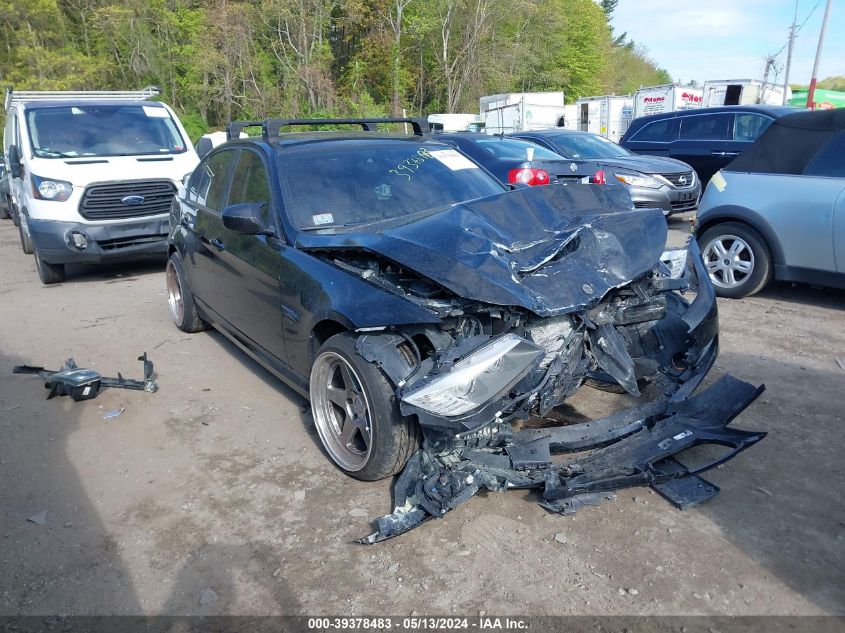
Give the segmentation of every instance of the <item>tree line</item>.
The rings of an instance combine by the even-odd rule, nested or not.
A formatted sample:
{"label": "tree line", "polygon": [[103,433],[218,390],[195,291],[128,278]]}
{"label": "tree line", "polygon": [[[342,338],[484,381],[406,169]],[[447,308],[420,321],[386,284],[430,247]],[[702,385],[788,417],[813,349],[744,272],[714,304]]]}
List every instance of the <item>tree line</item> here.
{"label": "tree line", "polygon": [[25,0],[0,0],[0,84],[22,89],[62,90],[135,89],[154,84],[162,89],[162,99],[176,108],[193,138],[232,119],[272,116],[375,116],[445,112],[477,112],[479,96],[501,92],[563,90],[569,103],[581,96],[628,93],[642,86],[671,82],[670,76],[623,34],[615,36],[609,22],[618,0],[453,0]]}

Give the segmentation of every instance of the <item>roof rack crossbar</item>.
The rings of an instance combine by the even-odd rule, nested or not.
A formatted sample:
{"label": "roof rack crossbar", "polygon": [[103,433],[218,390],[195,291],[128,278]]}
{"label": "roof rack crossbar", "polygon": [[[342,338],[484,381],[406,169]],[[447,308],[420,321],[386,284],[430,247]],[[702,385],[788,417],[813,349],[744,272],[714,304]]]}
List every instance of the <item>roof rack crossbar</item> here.
{"label": "roof rack crossbar", "polygon": [[400,123],[411,124],[414,135],[421,136],[428,131],[428,122],[422,118],[407,118],[351,118],[309,119],[267,119],[263,121],[235,121],[227,124],[227,139],[232,140],[238,138],[245,127],[261,127],[263,139],[268,140],[279,137],[281,127],[294,126],[343,125],[360,125],[365,132],[376,131],[379,124]]}
{"label": "roof rack crossbar", "polygon": [[12,87],[7,88],[4,106],[7,112],[12,104],[27,101],[45,101],[71,99],[88,100],[121,100],[132,101],[145,100],[160,94],[160,88],[153,86],[148,86],[140,90],[134,91],[111,91],[107,90],[85,91],[14,91]]}

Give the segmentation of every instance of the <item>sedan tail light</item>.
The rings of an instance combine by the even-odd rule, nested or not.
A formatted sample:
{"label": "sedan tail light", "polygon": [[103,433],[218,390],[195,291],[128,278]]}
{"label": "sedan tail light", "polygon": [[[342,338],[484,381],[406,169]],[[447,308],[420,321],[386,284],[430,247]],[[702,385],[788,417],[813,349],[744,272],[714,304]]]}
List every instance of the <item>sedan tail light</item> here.
{"label": "sedan tail light", "polygon": [[531,186],[540,185],[546,185],[550,183],[550,178],[547,170],[532,168],[517,168],[509,171],[508,178],[508,182],[512,184],[523,184]]}

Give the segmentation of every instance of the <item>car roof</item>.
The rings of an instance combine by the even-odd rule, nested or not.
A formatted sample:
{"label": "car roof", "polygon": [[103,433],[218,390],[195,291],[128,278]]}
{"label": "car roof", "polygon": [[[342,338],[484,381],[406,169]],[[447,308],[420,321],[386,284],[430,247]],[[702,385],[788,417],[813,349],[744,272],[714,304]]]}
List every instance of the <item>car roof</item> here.
{"label": "car roof", "polygon": [[652,121],[664,119],[715,113],[736,112],[765,114],[775,118],[799,111],[798,109],[790,106],[783,106],[763,104],[751,104],[747,105],[736,105],[720,106],[705,108],[693,108],[642,116],[635,119],[632,123],[643,124]]}
{"label": "car roof", "polygon": [[518,137],[534,135],[540,137],[548,136],[569,135],[595,136],[596,134],[586,131],[572,130],[564,128],[550,128],[546,129],[534,130],[512,133],[511,136]]}

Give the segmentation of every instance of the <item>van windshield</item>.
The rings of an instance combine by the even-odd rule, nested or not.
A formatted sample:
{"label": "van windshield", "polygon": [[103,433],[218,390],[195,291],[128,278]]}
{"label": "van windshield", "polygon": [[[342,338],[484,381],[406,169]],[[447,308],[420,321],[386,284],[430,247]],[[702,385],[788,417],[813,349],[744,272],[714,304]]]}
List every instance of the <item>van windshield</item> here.
{"label": "van windshield", "polygon": [[158,105],[125,105],[78,104],[73,106],[55,106],[31,109],[27,113],[29,134],[35,156],[42,158],[64,158],[82,156],[120,156],[172,154],[186,152],[186,145],[167,109]]}

